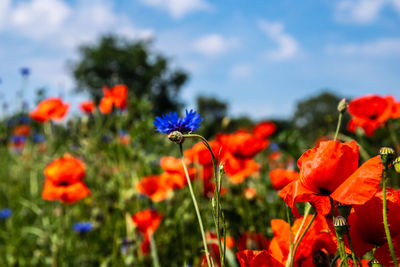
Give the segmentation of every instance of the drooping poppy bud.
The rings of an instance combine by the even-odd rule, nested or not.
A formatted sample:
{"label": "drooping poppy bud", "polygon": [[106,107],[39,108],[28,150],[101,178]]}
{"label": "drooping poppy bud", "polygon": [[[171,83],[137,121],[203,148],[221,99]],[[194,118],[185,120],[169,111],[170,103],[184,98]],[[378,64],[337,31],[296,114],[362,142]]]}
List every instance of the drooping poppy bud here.
{"label": "drooping poppy bud", "polygon": [[338,104],[337,109],[341,114],[342,112],[342,114],[346,112],[348,105],[348,104],[345,98],[343,98]]}
{"label": "drooping poppy bud", "polygon": [[346,232],[348,228],[347,227],[347,220],[342,216],[338,216],[334,218],[333,224],[337,233],[340,235],[342,235]]}
{"label": "drooping poppy bud", "polygon": [[395,153],[394,149],[389,147],[384,147],[380,148],[379,152],[383,166],[387,167],[392,161],[394,159]]}
{"label": "drooping poppy bud", "polygon": [[400,156],[396,158],[393,162],[394,168],[397,173],[400,173]]}

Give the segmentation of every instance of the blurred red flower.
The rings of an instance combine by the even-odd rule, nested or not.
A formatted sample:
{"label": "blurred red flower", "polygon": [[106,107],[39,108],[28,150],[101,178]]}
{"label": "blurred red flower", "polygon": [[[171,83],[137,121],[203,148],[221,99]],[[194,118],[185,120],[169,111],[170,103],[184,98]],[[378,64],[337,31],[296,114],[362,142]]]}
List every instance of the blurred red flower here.
{"label": "blurred red flower", "polygon": [[270,122],[261,122],[254,127],[253,130],[254,135],[261,138],[267,138],[273,135],[276,130],[276,126],[274,123]]}
{"label": "blurred red flower", "polygon": [[260,233],[251,232],[247,232],[247,233],[242,234],[238,240],[237,244],[238,250],[247,250],[245,249],[254,250],[260,250],[267,249],[269,246],[269,240],[266,238]]}
{"label": "blurred red flower", "polygon": [[383,167],[379,156],[370,159],[358,168],[358,145],[354,142],[341,143],[334,141],[320,142],[318,147],[306,151],[300,158],[297,163],[300,170],[300,178],[292,182],[282,189],[280,195],[290,208],[291,207],[294,214],[297,218],[298,212],[295,203],[300,202],[310,202],[316,207],[318,214],[327,215],[330,211],[330,202],[329,197],[336,201],[349,205],[361,205],[368,201],[377,192],[381,178],[381,175]]}
{"label": "blurred red flower", "polygon": [[236,256],[238,260],[241,267],[281,267],[286,266],[278,260],[273,257],[267,250],[258,251],[250,250],[243,250],[236,253]]}
{"label": "blurred red flower", "polygon": [[40,102],[34,110],[29,113],[30,117],[39,122],[46,122],[49,120],[55,120],[55,121],[63,119],[67,112],[69,108],[69,104],[63,103],[62,99],[58,98],[48,98]]}
{"label": "blurred red flower", "polygon": [[[372,136],[377,128],[382,127],[386,121],[392,117],[393,115],[397,116],[397,109],[393,107],[394,103],[394,98],[391,96],[382,97],[377,95],[367,95],[352,100],[349,104],[348,110],[352,117],[351,121],[349,122],[348,127],[349,131],[355,132],[356,128],[358,127],[362,128],[367,136]],[[392,112],[395,111],[395,114]]]}
{"label": "blurred red flower", "polygon": [[231,134],[221,134],[217,136],[217,140],[221,143],[225,150],[229,151],[234,157],[241,158],[246,158],[244,159],[252,158],[267,147],[269,143],[269,141],[242,130],[241,130]]}
{"label": "blurred red flower", "polygon": [[104,95],[100,102],[99,109],[101,113],[106,114],[110,113],[112,110],[113,106],[118,107],[116,108],[122,109],[126,108],[127,103],[126,100],[128,92],[128,89],[126,85],[119,84],[110,89],[106,87],[103,87],[103,91]]}
{"label": "blurred red flower", "polygon": [[[295,266],[315,266],[313,261],[317,259],[323,263],[324,263],[318,266],[324,266],[329,265],[331,258],[336,253],[336,245],[331,234],[327,223],[324,217],[320,215],[318,215],[303,238],[297,250],[294,261]],[[290,231],[292,231],[292,240],[294,243],[294,238],[302,233],[312,218],[312,215],[308,215],[302,228],[300,228],[303,217],[296,219],[291,228],[286,221],[279,219],[275,219],[271,220],[271,225],[274,235],[269,247],[269,251],[273,257],[282,262],[286,262],[288,258],[290,246]]]}
{"label": "blurred red flower", "polygon": [[87,114],[89,114],[93,113],[95,109],[95,105],[93,101],[86,101],[81,103],[80,104],[79,108],[80,106],[81,111]]}
{"label": "blurred red flower", "polygon": [[144,235],[144,239],[142,243],[141,244],[141,249],[143,253],[144,254],[148,254],[150,251],[150,235],[153,235],[155,231],[156,231],[160,224],[162,219],[162,215],[157,212],[156,210],[147,209],[136,213],[132,216],[132,220],[133,222],[136,226],[138,231]]}
{"label": "blurred red flower", "polygon": [[276,169],[269,172],[269,176],[272,184],[275,190],[280,190],[285,187],[285,186],[291,182],[296,180],[299,178],[299,174],[297,171],[282,169]]}
{"label": "blurred red flower", "polygon": [[25,136],[25,137],[29,136],[29,135],[31,131],[31,127],[28,125],[19,125],[15,127],[13,133],[16,136]]}
{"label": "blurred red flower", "polygon": [[[185,187],[187,184],[186,176],[183,168],[181,159],[168,156],[166,157],[162,157],[160,161],[160,166],[165,171],[161,175],[161,177],[164,181],[166,185],[173,189],[179,189]],[[187,167],[188,171],[189,177],[192,181],[195,175],[195,168]],[[186,167],[191,163],[189,160],[185,160]]]}
{"label": "blurred red flower", "polygon": [[147,196],[151,198],[151,200],[155,202],[159,202],[164,200],[166,199],[171,188],[167,186],[164,179],[157,175],[152,175],[144,177],[136,184],[136,189],[142,194]]}
{"label": "blurred red flower", "polygon": [[[393,266],[392,260],[387,243],[383,222],[382,209],[383,204],[382,203],[383,195],[381,191],[363,205],[359,206],[354,206],[352,211],[348,218],[348,223],[350,226],[350,236],[353,243],[354,250],[356,255],[361,258],[366,253],[376,247],[380,247],[375,252],[376,259],[384,266]],[[400,191],[388,188],[387,191],[387,197],[388,223],[393,243],[397,258],[400,262],[400,227]]]}
{"label": "blurred red flower", "polygon": [[162,215],[160,214],[155,210],[149,209],[148,209],[135,213],[132,217],[133,222],[136,226],[138,231],[143,234],[146,235],[152,234],[156,231],[160,224],[162,219]]}
{"label": "blurred red flower", "polygon": [[[208,245],[208,249],[211,257],[213,261],[217,266],[221,266],[218,239],[216,234],[208,232],[207,234],[206,232],[206,240]],[[234,247],[235,241],[231,236],[226,236],[226,249],[230,250]],[[201,266],[207,266],[207,260],[205,254],[204,254],[201,260]],[[222,236],[221,238],[221,242],[222,248],[224,243],[224,239]]]}
{"label": "blurred red flower", "polygon": [[85,167],[82,161],[67,154],[49,164],[44,171],[46,179],[42,193],[42,198],[49,201],[58,200],[65,203],[73,203],[82,199],[89,195],[90,191],[82,181],[85,175]]}

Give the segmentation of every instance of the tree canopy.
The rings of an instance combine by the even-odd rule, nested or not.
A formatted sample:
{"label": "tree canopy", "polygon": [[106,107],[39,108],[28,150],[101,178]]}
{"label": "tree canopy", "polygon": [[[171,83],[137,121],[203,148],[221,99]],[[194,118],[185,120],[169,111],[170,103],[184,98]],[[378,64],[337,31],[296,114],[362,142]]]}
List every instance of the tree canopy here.
{"label": "tree canopy", "polygon": [[97,44],[91,45],[85,45],[80,47],[80,59],[76,62],[72,64],[72,71],[77,83],[77,91],[88,92],[97,103],[102,96],[102,87],[106,86],[110,87],[117,84],[122,83],[129,87],[129,97],[146,98],[153,104],[153,112],[157,115],[170,111],[174,111],[179,110],[182,104],[179,100],[179,93],[181,88],[189,77],[185,71],[178,69],[172,69],[169,59],[162,55],[150,50],[150,42],[142,41],[131,41],[110,35],[102,38]]}

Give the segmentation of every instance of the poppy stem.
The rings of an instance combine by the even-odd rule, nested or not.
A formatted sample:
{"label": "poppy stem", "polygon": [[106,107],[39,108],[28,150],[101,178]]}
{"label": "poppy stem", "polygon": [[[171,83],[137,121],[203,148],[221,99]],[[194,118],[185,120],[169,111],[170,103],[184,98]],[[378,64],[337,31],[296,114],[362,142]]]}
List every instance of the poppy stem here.
{"label": "poppy stem", "polygon": [[[335,232],[337,240],[338,246],[338,250],[340,255],[341,261],[341,266],[342,264],[347,267],[349,266],[348,264],[347,255],[345,250],[344,243],[343,235],[339,235],[335,228]],[[329,197],[331,205],[332,223],[335,219],[335,216],[333,199],[330,197]]]}
{"label": "poppy stem", "polygon": [[179,144],[181,156],[181,159],[189,189],[192,199],[195,210],[197,217],[202,237],[204,249],[206,256],[208,267],[211,267],[210,256],[210,255],[208,251],[206,239],[203,225],[202,220],[194,192],[191,183],[190,179],[186,165],[184,161],[184,158],[182,144]]}
{"label": "poppy stem", "polygon": [[338,122],[337,125],[334,137],[334,140],[335,142],[338,136],[342,120],[342,112],[339,112]]}
{"label": "poppy stem", "polygon": [[289,207],[289,206],[286,205],[286,213],[289,226],[289,235],[290,245],[289,250],[288,259],[286,263],[286,267],[288,267],[292,266],[292,259],[293,245],[292,232],[291,225],[292,227],[291,211]]}
{"label": "poppy stem", "polygon": [[[224,215],[222,211],[220,200],[222,184],[222,180],[221,178],[224,170],[219,168],[219,159],[218,162],[213,152],[211,147],[208,142],[207,139],[200,135],[196,134],[184,134],[183,137],[186,138],[199,138],[203,143],[209,151],[211,155],[214,169],[215,187],[214,196],[212,200],[213,213],[213,217],[215,225],[219,248],[220,258],[221,267],[225,267],[226,243],[226,228]],[[221,235],[220,231],[221,231],[221,221],[222,219],[223,234],[222,234],[224,242],[222,247]]]}
{"label": "poppy stem", "polygon": [[154,240],[153,233],[149,234],[151,250],[151,255],[153,263],[153,267],[160,267],[160,263],[159,262],[157,248]]}
{"label": "poppy stem", "polygon": [[[349,232],[348,230],[346,233],[348,240],[349,245],[351,252],[353,263],[354,266],[357,267],[358,267],[359,262],[358,261],[357,257],[355,255],[354,250],[351,239]],[[361,267],[362,267],[361,263],[360,266]]]}
{"label": "poppy stem", "polygon": [[[313,215],[312,219],[310,221],[303,232],[302,233],[298,241],[296,243],[296,237],[294,241],[295,242],[295,246],[293,252],[291,263],[291,267],[293,267],[296,252],[298,248],[298,247],[302,240],[305,235],[311,226],[317,215],[316,211]],[[300,233],[301,228],[302,230],[302,225],[301,225],[298,233]],[[305,213],[304,218],[306,218],[308,214],[306,215]],[[304,219],[303,221],[305,221]]]}
{"label": "poppy stem", "polygon": [[399,266],[398,263],[394,250],[394,249],[390,232],[388,225],[387,213],[387,209],[386,190],[387,168],[387,164],[383,164],[382,181],[383,204],[383,211],[382,209],[383,215],[383,220],[385,232],[390,252],[391,256],[393,260],[394,266]]}

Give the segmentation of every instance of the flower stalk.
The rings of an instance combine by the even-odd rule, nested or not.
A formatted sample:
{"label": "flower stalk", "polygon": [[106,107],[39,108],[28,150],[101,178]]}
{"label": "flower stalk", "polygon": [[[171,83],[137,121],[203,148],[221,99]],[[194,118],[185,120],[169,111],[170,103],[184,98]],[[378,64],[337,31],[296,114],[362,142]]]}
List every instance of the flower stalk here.
{"label": "flower stalk", "polygon": [[183,151],[182,144],[179,144],[181,156],[181,159],[189,189],[192,199],[193,204],[194,206],[198,221],[202,237],[204,249],[206,256],[208,267],[209,267],[213,266],[211,265],[210,254],[209,254],[206,240],[205,233],[201,216],[193,189],[191,183],[190,179],[186,165],[184,161]]}

